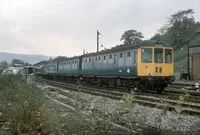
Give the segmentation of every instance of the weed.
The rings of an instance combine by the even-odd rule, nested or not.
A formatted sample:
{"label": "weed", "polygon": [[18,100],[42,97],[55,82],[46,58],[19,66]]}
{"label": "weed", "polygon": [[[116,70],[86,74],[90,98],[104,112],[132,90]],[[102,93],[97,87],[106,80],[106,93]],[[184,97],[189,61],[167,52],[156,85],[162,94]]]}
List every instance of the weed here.
{"label": "weed", "polygon": [[9,123],[8,126],[13,134],[17,134],[26,133],[33,134],[38,132],[43,133],[49,133],[58,131],[58,125],[56,121],[56,120],[58,116],[56,116],[54,110],[50,110],[44,107],[44,103],[45,97],[42,91],[39,89],[35,87],[29,87],[24,80],[21,79],[21,76],[0,76],[0,103],[1,122],[8,123]]}

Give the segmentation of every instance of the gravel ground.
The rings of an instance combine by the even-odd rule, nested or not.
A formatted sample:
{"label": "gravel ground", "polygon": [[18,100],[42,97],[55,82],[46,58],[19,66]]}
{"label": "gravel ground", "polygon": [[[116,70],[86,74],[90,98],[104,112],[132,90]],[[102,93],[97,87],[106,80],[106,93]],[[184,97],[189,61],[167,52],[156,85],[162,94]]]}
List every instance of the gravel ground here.
{"label": "gravel ground", "polygon": [[45,101],[45,107],[49,108],[47,107],[52,108],[53,108],[57,111],[62,113],[60,114],[64,113],[63,114],[66,112],[70,112],[71,110],[67,108],[62,105],[57,104],[57,103],[52,100],[47,98]]}
{"label": "gravel ground", "polygon": [[135,121],[136,123],[140,123],[154,127],[169,130],[183,131],[185,134],[192,135],[199,135],[200,133],[200,117],[194,116],[184,115],[178,114],[175,112],[163,111],[165,110],[155,108],[138,105],[137,104],[133,107],[130,108],[126,106],[122,100],[121,101],[113,100],[111,99],[98,96],[99,97],[83,93],[79,93],[79,95],[82,99],[90,101],[92,106],[93,106],[109,113],[116,113],[116,111],[120,112],[122,110],[130,112],[122,116],[124,119],[131,122],[131,121]]}
{"label": "gravel ground", "polygon": [[[71,91],[70,90],[70,94],[74,95],[77,99],[81,99],[87,101],[88,101],[89,105],[90,108],[94,109],[94,108],[99,110],[106,114],[110,114],[114,115],[125,112],[124,113],[126,114],[121,115],[120,118],[122,118],[125,124],[127,122],[140,124],[158,128],[166,130],[171,130],[175,131],[175,130],[179,131],[183,131],[186,135],[199,135],[200,133],[200,118],[196,116],[182,115],[178,114],[175,112],[163,111],[165,110],[155,108],[138,105],[137,104],[132,107],[127,107],[122,100],[114,100],[107,98],[83,93],[79,93]],[[42,86],[41,89],[46,90],[50,88],[47,86]],[[64,99],[64,97],[61,98]]]}

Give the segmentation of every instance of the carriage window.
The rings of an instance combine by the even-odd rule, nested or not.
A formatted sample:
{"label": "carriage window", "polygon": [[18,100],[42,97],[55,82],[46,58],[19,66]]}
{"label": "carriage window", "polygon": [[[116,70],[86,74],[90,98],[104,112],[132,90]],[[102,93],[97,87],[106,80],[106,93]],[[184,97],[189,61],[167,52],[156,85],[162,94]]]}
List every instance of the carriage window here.
{"label": "carriage window", "polygon": [[172,49],[165,49],[165,63],[172,63]]}
{"label": "carriage window", "polygon": [[143,48],[142,51],[142,56],[141,56],[143,64],[144,63],[152,63],[152,48]]}
{"label": "carriage window", "polygon": [[134,50],[133,55],[133,63],[136,63],[136,52]]}
{"label": "carriage window", "polygon": [[110,59],[112,59],[112,55],[110,55]]}
{"label": "carriage window", "polygon": [[104,60],[106,60],[106,56],[104,56]]}
{"label": "carriage window", "polygon": [[91,62],[91,58],[89,58],[89,62]]}
{"label": "carriage window", "polygon": [[127,56],[130,57],[131,56],[131,52],[128,52]]}
{"label": "carriage window", "polygon": [[123,56],[123,53],[120,53],[120,58],[124,57]]}
{"label": "carriage window", "polygon": [[87,62],[87,59],[85,59],[85,62]]}
{"label": "carriage window", "polygon": [[155,48],[154,51],[154,62],[157,63],[163,63],[163,49],[161,48]]}
{"label": "carriage window", "polygon": [[100,57],[99,55],[99,59],[100,61]]}
{"label": "carriage window", "polygon": [[96,62],[97,61],[97,57],[95,57]]}

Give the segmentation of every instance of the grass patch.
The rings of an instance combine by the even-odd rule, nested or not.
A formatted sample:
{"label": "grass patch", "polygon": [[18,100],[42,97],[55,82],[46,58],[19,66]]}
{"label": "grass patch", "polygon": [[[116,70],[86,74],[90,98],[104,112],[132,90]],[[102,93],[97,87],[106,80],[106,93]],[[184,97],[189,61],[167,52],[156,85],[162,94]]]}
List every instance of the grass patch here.
{"label": "grass patch", "polygon": [[[46,98],[44,92],[40,89],[34,86],[30,86],[23,80],[21,76],[8,76],[0,76],[0,134],[8,135],[13,134],[19,135],[24,134],[34,135],[39,133],[42,135],[48,135],[52,134],[61,135],[69,135],[73,134],[82,135],[97,135],[104,134],[109,135],[113,134],[113,126],[109,122],[114,118],[105,116],[89,107],[91,103],[78,103],[75,108],[75,111],[65,111],[66,116],[61,116],[64,112],[56,110],[58,104],[54,104],[52,108],[49,104],[49,99]],[[121,131],[121,134],[127,134],[127,132]],[[63,109],[59,106],[60,110]]]}
{"label": "grass patch", "polygon": [[2,126],[1,129],[7,129],[6,131],[9,131],[9,133],[16,134],[26,133],[30,134],[43,133],[41,134],[54,133],[58,133],[59,126],[58,122],[59,116],[55,114],[57,113],[51,108],[45,108],[44,103],[45,97],[43,92],[39,89],[33,86],[34,87],[29,87],[24,80],[21,79],[21,76],[0,76],[0,121]]}

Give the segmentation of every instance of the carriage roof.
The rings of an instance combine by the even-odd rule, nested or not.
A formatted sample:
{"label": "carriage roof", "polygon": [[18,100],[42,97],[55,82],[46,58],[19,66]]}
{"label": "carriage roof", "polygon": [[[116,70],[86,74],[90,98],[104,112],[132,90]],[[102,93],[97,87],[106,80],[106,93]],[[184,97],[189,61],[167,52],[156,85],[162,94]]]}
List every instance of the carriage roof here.
{"label": "carriage roof", "polygon": [[139,44],[122,45],[119,45],[115,47],[113,47],[110,49],[103,50],[99,52],[95,52],[83,55],[83,57],[97,56],[98,55],[105,54],[114,53],[122,51],[130,50],[131,49],[135,49],[145,46],[157,46],[170,47],[169,45],[162,43],[154,41],[145,41]]}
{"label": "carriage roof", "polygon": [[114,47],[113,47],[110,49],[103,50],[99,52],[94,52],[78,56],[70,57],[66,58],[66,57],[59,59],[55,60],[57,59],[51,61],[51,60],[47,63],[49,64],[53,64],[57,62],[69,61],[73,60],[78,59],[81,57],[87,57],[96,56],[104,54],[116,53],[117,52],[124,51],[128,50],[135,49],[139,48],[143,46],[156,46],[171,47],[168,45],[160,42],[154,41],[145,41],[139,44],[135,44],[125,45],[124,44],[122,45],[118,45]]}

